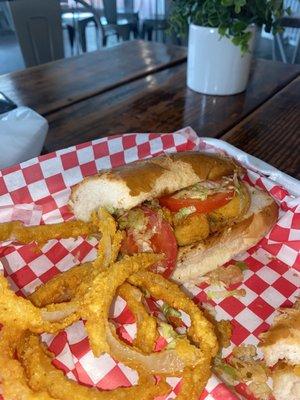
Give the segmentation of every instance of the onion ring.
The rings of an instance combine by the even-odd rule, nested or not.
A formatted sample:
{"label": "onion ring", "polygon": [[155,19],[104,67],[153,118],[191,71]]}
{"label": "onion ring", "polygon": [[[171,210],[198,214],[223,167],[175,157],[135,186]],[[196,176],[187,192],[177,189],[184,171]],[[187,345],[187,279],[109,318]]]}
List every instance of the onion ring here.
{"label": "onion ring", "polygon": [[137,333],[136,337],[133,341],[133,345],[143,352],[144,354],[148,354],[153,352],[158,335],[156,318],[150,315],[142,303],[142,294],[140,290],[126,282],[120,286],[118,290],[118,294],[125,300],[129,308],[134,315],[136,320],[137,328]]}
{"label": "onion ring", "polygon": [[24,244],[35,242],[40,246],[42,245],[51,239],[59,239],[90,235],[97,232],[97,225],[93,222],[86,222],[73,220],[60,223],[34,226],[24,226],[20,221],[16,221],[0,224],[0,241],[14,240]]}
{"label": "onion ring", "polygon": [[87,279],[87,277],[92,270],[92,263],[84,263],[84,264],[73,267],[70,269],[55,276],[44,284],[36,288],[35,292],[28,296],[28,298],[35,306],[40,307],[44,307],[52,303],[58,303],[65,302],[69,301],[75,297],[76,291],[82,282],[83,280]]}
{"label": "onion ring", "polygon": [[93,267],[97,269],[105,269],[115,261],[118,255],[120,246],[123,236],[123,235],[119,230],[117,233],[117,225],[115,220],[104,208],[100,208],[97,213],[95,211],[92,215],[92,223],[97,226],[102,235],[98,245],[98,251],[97,257],[93,263]]}
{"label": "onion ring", "polygon": [[[88,281],[93,282],[93,278],[97,276],[98,271],[96,268],[91,275],[88,275],[88,279],[82,281],[82,274],[88,270],[90,266],[79,266],[73,271],[54,279],[44,288],[38,289],[36,293],[30,296],[31,301],[18,296],[9,288],[7,280],[2,276],[0,276],[0,322],[6,325],[15,326],[22,330],[28,329],[32,332],[39,333],[45,332],[50,333],[54,333],[67,327],[80,318],[81,315],[79,311],[78,301],[89,286]],[[113,243],[114,250],[109,255],[108,259],[103,259],[103,254],[98,252],[98,256],[92,265],[96,267],[100,265],[105,266],[113,262],[117,255],[121,239],[120,235],[116,235],[116,224],[113,218],[105,210],[101,209],[98,214],[93,216],[93,221],[90,225],[102,231],[102,237],[99,243],[100,251],[106,243],[105,238],[110,240],[110,247]],[[48,304],[51,299],[55,303],[69,298],[75,297],[71,302],[58,304]],[[45,226],[40,227],[29,227],[29,232],[36,232],[36,228],[44,228]],[[78,228],[77,221],[71,221],[74,225],[72,229],[75,230],[74,226]],[[45,308],[39,308],[40,304],[48,303]],[[39,236],[37,241],[45,239],[45,236]],[[64,282],[64,288],[59,288],[61,282]],[[48,228],[41,231],[45,233],[49,233]],[[60,224],[54,226],[54,233]],[[79,287],[74,291],[75,286],[80,283]],[[66,288],[70,293],[64,293]],[[81,226],[87,226],[83,222]],[[68,229],[71,227],[66,223]],[[38,307],[33,304],[35,301]],[[51,293],[52,299],[49,298]]]}
{"label": "onion ring", "polygon": [[[106,338],[110,348],[110,353],[114,358],[132,368],[141,370],[146,373],[155,374],[164,374],[170,376],[176,376],[181,374],[185,368],[185,364],[184,360],[180,358],[176,350],[177,349],[165,350],[158,352],[154,352],[148,355],[146,355],[131,346],[126,345],[125,343],[118,339],[113,324],[107,325]],[[195,363],[197,360],[194,360]]]}
{"label": "onion ring", "polygon": [[[100,270],[107,267],[115,261],[118,255],[123,234],[116,230],[116,223],[112,216],[104,209],[100,209],[97,214],[94,212],[92,216],[92,225],[97,227],[101,235],[98,246],[97,257],[93,262],[80,265],[74,267],[69,270],[59,274],[44,284],[37,288],[35,292],[28,297],[33,304],[38,307],[43,307],[52,303],[57,303],[69,301],[77,295],[82,294],[84,289],[86,288],[85,281],[91,280]],[[85,288],[80,288],[81,284]]]}
{"label": "onion ring", "polygon": [[[133,343],[135,347],[130,347],[120,340],[117,337],[114,333],[114,328],[112,324],[110,324],[111,328],[106,330],[106,339],[111,350],[110,351],[115,358],[135,368],[136,366],[150,373],[156,374],[161,373],[167,373],[171,375],[175,375],[182,372],[186,364],[180,357],[178,354],[181,346],[177,346],[177,350],[165,350],[161,352],[152,353],[145,357],[145,349],[142,342],[143,338],[152,346],[154,342],[154,338],[157,336],[156,327],[156,320],[148,314],[141,303],[137,303],[134,307],[131,302],[127,304],[136,316],[137,314],[136,305],[141,306],[144,320],[146,313],[148,318],[154,319],[153,332],[149,331],[149,337],[153,339],[145,338],[147,326],[145,324],[145,330],[141,336],[141,346],[138,346],[135,342]],[[51,285],[52,280],[45,284],[46,293],[43,294],[43,286],[39,289],[43,295],[49,293],[50,293],[52,301],[56,295],[56,287],[60,281],[64,282],[68,277],[69,273],[74,269],[79,281],[82,270],[86,272],[90,270],[88,265],[83,266],[75,267],[70,270],[59,275],[53,278],[55,284]],[[119,293],[123,297],[125,301],[129,300],[122,289],[123,285],[129,285],[134,291],[138,291],[138,289],[126,283],[119,287]],[[43,297],[43,303],[38,304],[47,305],[46,297]],[[74,296],[76,291],[76,287],[73,287],[72,289]],[[192,355],[194,355],[196,349],[192,347]],[[186,346],[183,346],[181,353],[186,350]],[[53,289],[53,293],[47,288],[47,284],[49,284],[49,289]],[[142,318],[142,314],[139,314],[138,318]],[[70,282],[76,282],[76,280],[70,280]],[[191,362],[195,362],[194,357]],[[185,353],[185,362],[187,357]],[[198,354],[196,358],[197,361]]]}
{"label": "onion ring", "polygon": [[111,351],[106,339],[106,330],[108,323],[108,317],[110,305],[114,297],[118,287],[132,274],[142,269],[146,269],[151,265],[163,258],[159,255],[148,253],[142,253],[130,257],[126,256],[120,261],[111,265],[111,267],[98,273],[94,278],[91,283],[88,283],[85,293],[80,305],[80,314],[82,318],[87,320],[85,327],[87,331],[92,350],[95,356],[100,356],[102,353]]}
{"label": "onion ring", "polygon": [[9,287],[7,279],[5,279],[3,275],[0,275],[0,322],[6,326],[10,326],[22,330],[28,329],[33,332],[37,333],[41,333],[45,332],[50,333],[54,333],[70,325],[80,318],[77,312],[78,308],[76,302],[53,304],[43,308],[36,307],[28,300],[16,295]]}
{"label": "onion ring", "polygon": [[5,400],[54,400],[46,391],[34,392],[28,385],[24,370],[20,362],[14,358],[16,346],[21,337],[22,332],[14,329],[7,329],[5,326],[0,333],[0,387],[2,390]]}
{"label": "onion ring", "polygon": [[[62,329],[81,317],[86,320],[86,328],[93,353],[98,356],[105,352],[111,353],[115,358],[140,372],[140,382],[136,387],[119,389],[109,392],[100,392],[96,389],[90,389],[69,380],[51,364],[51,360],[37,336],[28,332],[21,338],[17,349],[20,363],[13,359],[13,345],[0,360],[0,367],[4,360],[13,362],[21,384],[26,392],[25,399],[68,400],[71,396],[78,400],[143,399],[152,400],[154,396],[167,394],[168,387],[163,379],[157,386],[148,374],[181,375],[183,379],[182,389],[177,400],[193,400],[201,393],[210,374],[211,357],[215,355],[218,347],[212,324],[207,321],[198,307],[181,291],[177,285],[168,281],[161,276],[144,270],[161,259],[159,255],[144,253],[125,258],[115,264],[123,234],[116,229],[116,222],[105,210],[101,209],[93,215],[92,225],[97,227],[102,235],[99,242],[97,259],[92,263],[75,267],[51,280],[45,288],[40,288],[30,297],[33,303],[14,294],[8,287],[8,283],[5,278],[0,276],[0,321],[10,328],[13,324],[20,330],[29,329],[33,333],[52,332]],[[126,280],[137,287],[144,288],[154,297],[161,299],[174,308],[181,309],[191,316],[191,326],[186,333],[191,342],[186,338],[175,339],[175,348],[158,352],[152,352],[157,335],[156,320],[147,313],[141,302],[141,294],[138,289],[125,282]],[[115,335],[114,328],[108,321],[109,308],[118,288],[121,295],[135,314],[138,322],[138,335],[133,347],[125,345]],[[19,397],[13,391],[10,400],[23,400],[25,397]],[[151,335],[146,335],[149,329],[147,324],[142,322],[151,319]],[[9,378],[1,376],[7,383]]]}
{"label": "onion ring", "polygon": [[[202,356],[202,352],[195,348],[190,346],[182,340],[177,343],[176,350],[165,350],[161,352],[150,354],[147,358],[138,350],[140,349],[145,353],[144,347],[141,348],[134,343],[135,347],[130,347],[118,339],[110,329],[106,329],[106,340],[113,356],[117,359],[134,368],[138,365],[141,368],[150,373],[165,373],[172,375],[181,374],[184,369],[187,365],[193,366],[197,360],[199,361]],[[176,284],[172,284],[156,274],[150,273],[150,278],[153,283],[157,278],[160,282],[160,292],[157,298],[162,298],[166,301],[166,292],[168,291],[174,294],[178,301],[181,301],[178,308],[183,308],[189,313],[191,309],[198,315],[202,313],[195,304],[185,295],[181,291]],[[106,311],[111,299],[103,295],[101,289],[97,298],[107,298]],[[119,295],[123,296],[125,301],[129,300],[124,292]],[[188,302],[189,306],[182,307],[182,301]],[[131,306],[128,304],[134,313],[137,311]],[[201,325],[199,337],[202,335]],[[122,285],[119,289],[122,293]],[[143,306],[139,303],[143,310],[145,312]],[[112,270],[109,268],[108,274]],[[172,300],[171,305],[175,304]],[[212,327],[209,323],[208,328]],[[79,267],[75,267],[79,271]],[[167,284],[167,288],[163,287]],[[94,331],[97,331],[96,326]],[[131,277],[129,280],[135,278]],[[197,340],[199,344],[200,339]],[[102,335],[103,343],[104,340]]]}
{"label": "onion ring", "polygon": [[50,353],[46,352],[38,337],[32,334],[26,334],[20,342],[17,348],[18,357],[25,370],[30,386],[35,390],[40,391],[45,390],[53,397],[60,400],[69,400],[71,396],[75,400],[128,400],[132,399],[147,400],[152,400],[154,397],[167,394],[170,389],[168,385],[163,379],[155,386],[155,379],[140,374],[138,385],[127,388],[120,388],[110,391],[100,391],[95,388],[88,388],[73,381],[65,377],[62,371],[58,370],[52,365]]}
{"label": "onion ring", "polygon": [[164,278],[160,275],[147,271],[141,271],[131,276],[127,279],[133,285],[147,289],[150,294],[155,298],[163,300],[173,308],[182,310],[189,314],[191,319],[191,326],[187,331],[188,337],[200,348],[201,348],[204,354],[211,354],[211,356],[216,356],[218,349],[218,344],[213,325],[206,319],[202,311],[194,303],[190,298],[188,298],[176,284]]}
{"label": "onion ring", "polygon": [[208,357],[207,362],[204,367],[200,364],[192,368],[187,367],[184,371],[181,377],[182,377],[181,388],[179,393],[176,398],[176,400],[198,400],[201,394],[204,389],[207,382],[211,375],[210,361],[210,357]]}

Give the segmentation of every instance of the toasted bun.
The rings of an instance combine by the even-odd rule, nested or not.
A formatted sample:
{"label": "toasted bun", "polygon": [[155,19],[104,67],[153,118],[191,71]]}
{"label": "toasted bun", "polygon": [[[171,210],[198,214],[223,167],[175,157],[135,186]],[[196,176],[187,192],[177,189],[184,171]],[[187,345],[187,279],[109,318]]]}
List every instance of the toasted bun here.
{"label": "toasted bun", "polygon": [[278,207],[275,202],[268,194],[248,185],[251,198],[250,208],[243,218],[217,235],[212,236],[203,242],[196,244],[180,248],[178,254],[177,265],[171,278],[180,283],[198,283],[200,277],[229,261],[231,258],[255,245],[261,238],[263,238],[277,220],[278,216]]}
{"label": "toasted bun", "polygon": [[280,367],[275,369],[272,375],[273,381],[273,394],[276,400],[300,400],[300,366],[293,367],[285,365],[281,365]]}
{"label": "toasted bun", "polygon": [[147,200],[151,200],[165,194],[172,193],[176,191],[205,180],[216,180],[224,176],[230,175],[242,169],[233,160],[213,155],[196,152],[184,152],[160,157],[155,157],[148,160],[135,162],[119,168],[99,173],[98,175],[87,178],[82,182],[73,188],[69,204],[77,219],[85,221],[89,220],[92,211],[100,207],[104,207],[108,209],[119,209],[128,210]]}
{"label": "toasted bun", "polygon": [[282,314],[275,318],[274,322],[270,329],[265,333],[260,335],[261,343],[260,345],[263,352],[266,363],[269,366],[273,366],[280,360],[284,360],[287,364],[294,365],[300,364],[300,310],[296,309],[286,309]]}

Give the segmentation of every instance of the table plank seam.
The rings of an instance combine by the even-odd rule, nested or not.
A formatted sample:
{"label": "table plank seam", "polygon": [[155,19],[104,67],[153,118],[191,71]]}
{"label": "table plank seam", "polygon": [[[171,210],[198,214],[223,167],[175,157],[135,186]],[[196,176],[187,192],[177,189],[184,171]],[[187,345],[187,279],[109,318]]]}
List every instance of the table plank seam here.
{"label": "table plank seam", "polygon": [[137,74],[131,76],[117,82],[117,83],[109,85],[99,91],[91,91],[89,94],[88,92],[84,98],[79,96],[72,101],[64,105],[59,105],[48,112],[42,113],[41,114],[46,117],[56,112],[64,109],[68,107],[81,102],[105,93],[109,91],[117,88],[122,86],[144,78],[147,76],[152,75],[169,68],[186,62],[187,57],[186,56],[181,59],[172,61],[167,65],[163,64],[156,67],[147,73],[148,71]]}

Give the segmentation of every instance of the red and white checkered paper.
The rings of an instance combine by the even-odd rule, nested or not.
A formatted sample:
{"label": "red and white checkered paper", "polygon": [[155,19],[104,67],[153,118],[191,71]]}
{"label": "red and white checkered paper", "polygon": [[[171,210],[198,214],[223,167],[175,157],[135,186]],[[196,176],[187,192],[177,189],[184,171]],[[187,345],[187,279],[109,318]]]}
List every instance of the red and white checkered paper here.
{"label": "red and white checkered paper", "polygon": [[[112,136],[75,146],[42,156],[0,171],[0,222],[21,219],[25,224],[54,223],[74,218],[67,205],[71,188],[85,177],[96,173],[100,170],[119,166],[133,161],[167,153],[192,150],[220,151],[197,136],[190,127],[171,134],[131,134]],[[247,291],[245,297],[231,297],[214,301],[207,299],[207,288],[189,287],[188,289],[196,302],[209,302],[215,307],[218,319],[230,319],[233,326],[232,346],[243,343],[258,344],[258,334],[267,329],[274,316],[275,309],[281,306],[290,306],[299,294],[300,281],[298,271],[300,271],[300,200],[289,195],[288,187],[283,187],[256,172],[248,170],[246,178],[250,183],[266,190],[273,196],[280,206],[280,219],[272,231],[258,245],[235,259],[247,262],[244,282],[239,286]],[[0,244],[0,259],[6,274],[14,290],[21,295],[32,293],[37,286],[44,283],[58,273],[67,270],[76,264],[91,260],[95,257],[96,239],[79,239],[51,240],[39,252],[34,245],[23,245],[8,242]],[[127,386],[136,382],[137,377],[136,373],[105,354],[98,358],[94,357],[89,346],[83,322],[79,321],[56,335],[43,334],[43,339],[55,355],[54,364],[65,372],[68,377],[81,383],[108,390],[120,386]],[[124,337],[134,338],[136,328],[132,315],[121,298],[117,298],[112,308],[112,315],[120,326]],[[236,399],[236,397],[216,376],[212,375],[201,397],[202,400]],[[179,390],[179,379],[171,377],[172,393],[166,398],[174,399]]]}

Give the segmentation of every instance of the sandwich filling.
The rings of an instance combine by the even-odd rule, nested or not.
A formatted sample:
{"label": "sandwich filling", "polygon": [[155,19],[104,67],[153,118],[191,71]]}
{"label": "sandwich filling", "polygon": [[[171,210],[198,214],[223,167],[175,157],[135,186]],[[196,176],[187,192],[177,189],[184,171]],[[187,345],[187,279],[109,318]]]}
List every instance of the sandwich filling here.
{"label": "sandwich filling", "polygon": [[191,245],[203,241],[212,235],[216,235],[242,218],[248,211],[250,204],[250,196],[247,188],[236,175],[216,181],[205,181],[183,189],[171,194],[144,203],[126,212],[111,210],[117,216],[119,228],[125,231],[120,253],[130,255],[141,252],[151,251],[164,254],[165,258],[156,268],[156,272],[160,273],[167,277],[171,274],[175,267],[178,249],[181,246]]}

